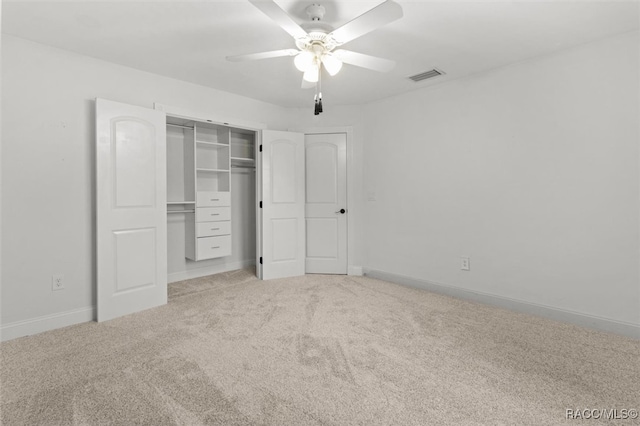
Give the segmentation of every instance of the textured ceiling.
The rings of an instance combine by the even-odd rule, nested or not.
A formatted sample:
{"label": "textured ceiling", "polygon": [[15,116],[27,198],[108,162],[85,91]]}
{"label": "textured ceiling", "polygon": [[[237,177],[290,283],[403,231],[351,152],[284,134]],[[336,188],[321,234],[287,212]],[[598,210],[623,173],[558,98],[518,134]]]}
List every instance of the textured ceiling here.
{"label": "textured ceiling", "polygon": [[[246,0],[170,1],[9,1],[2,2],[2,32],[131,67],[227,91],[283,106],[309,106],[314,91],[300,89],[301,74],[293,65],[293,58],[285,57],[254,62],[231,63],[225,60],[226,56],[295,47],[292,38]],[[506,65],[621,33],[637,30],[639,26],[639,2],[633,1],[399,1],[405,17],[345,45],[346,49],[395,60],[398,66],[386,75],[346,64],[337,76],[323,79],[323,96],[334,105],[362,104],[429,85]],[[325,22],[336,28],[382,2],[380,1],[357,1],[315,0],[326,8]],[[300,23],[308,21],[305,10],[311,1],[278,0],[278,4]],[[406,77],[435,67],[447,74],[418,84]]]}

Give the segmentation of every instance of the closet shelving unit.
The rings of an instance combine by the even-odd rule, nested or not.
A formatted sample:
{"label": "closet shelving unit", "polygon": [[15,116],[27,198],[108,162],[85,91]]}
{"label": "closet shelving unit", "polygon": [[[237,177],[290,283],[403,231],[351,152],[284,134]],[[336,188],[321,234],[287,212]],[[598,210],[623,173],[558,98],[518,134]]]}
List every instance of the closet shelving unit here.
{"label": "closet shelving unit", "polygon": [[195,122],[195,137],[196,151],[195,155],[196,171],[196,210],[194,226],[195,232],[195,247],[191,244],[190,248],[196,248],[193,252],[187,251],[187,258],[194,260],[200,260],[227,256],[231,255],[231,217],[230,176],[230,133],[228,127],[209,123]]}
{"label": "closet shelving unit", "polygon": [[255,132],[242,129],[232,128],[230,130],[230,137],[231,149],[230,153],[232,166],[243,167],[248,167],[250,168],[255,167]]}
{"label": "closet shelving unit", "polygon": [[230,256],[232,252],[231,237],[231,167],[255,167],[255,148],[256,132],[213,123],[167,116],[168,213],[185,213],[185,257],[195,261]]}
{"label": "closet shelving unit", "polygon": [[195,213],[194,161],[195,161],[194,131],[193,124],[184,120],[174,119],[168,119],[166,132],[167,166],[167,213],[172,214]]}

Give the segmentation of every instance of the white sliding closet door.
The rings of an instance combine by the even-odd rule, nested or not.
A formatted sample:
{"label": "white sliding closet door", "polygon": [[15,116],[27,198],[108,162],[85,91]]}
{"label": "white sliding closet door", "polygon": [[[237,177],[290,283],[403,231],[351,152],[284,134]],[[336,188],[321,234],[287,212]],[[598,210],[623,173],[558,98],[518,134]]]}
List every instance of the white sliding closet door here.
{"label": "white sliding closet door", "polygon": [[305,173],[304,134],[297,133],[263,130],[262,135],[261,169],[262,175],[262,258],[262,279],[270,279],[305,275]]}
{"label": "white sliding closet door", "polygon": [[98,321],[103,321],[167,303],[166,166],[166,139],[165,116],[164,112],[113,102],[97,98],[96,107],[97,156],[96,161],[97,183],[97,311]]}

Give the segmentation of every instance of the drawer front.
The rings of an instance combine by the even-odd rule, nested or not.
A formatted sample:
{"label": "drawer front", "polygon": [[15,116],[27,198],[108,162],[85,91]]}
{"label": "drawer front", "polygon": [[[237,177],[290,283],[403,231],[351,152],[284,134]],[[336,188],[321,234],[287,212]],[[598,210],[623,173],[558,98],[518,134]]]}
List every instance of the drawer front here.
{"label": "drawer front", "polygon": [[196,222],[222,221],[229,221],[231,218],[230,211],[230,207],[207,207],[203,208],[196,208]]}
{"label": "drawer front", "polygon": [[197,238],[197,256],[198,260],[217,258],[231,255],[231,238],[230,234],[225,236],[215,236],[211,237]]}
{"label": "drawer front", "polygon": [[230,192],[201,192],[203,191],[197,193],[196,203],[197,207],[211,207],[226,206],[230,206]]}
{"label": "drawer front", "polygon": [[225,235],[231,235],[231,221],[221,221],[219,222],[201,222],[196,224],[196,235],[198,238],[205,237]]}

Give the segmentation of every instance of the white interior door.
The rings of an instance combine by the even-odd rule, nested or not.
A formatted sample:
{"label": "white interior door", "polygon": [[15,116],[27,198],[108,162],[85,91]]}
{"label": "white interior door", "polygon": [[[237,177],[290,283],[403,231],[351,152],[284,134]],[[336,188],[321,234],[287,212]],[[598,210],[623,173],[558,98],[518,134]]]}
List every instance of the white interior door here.
{"label": "white interior door", "polygon": [[261,170],[262,176],[262,251],[262,279],[270,279],[305,275],[305,178],[304,135],[299,133],[262,130]]}
{"label": "white interior door", "polygon": [[96,99],[97,156],[96,160],[97,180],[97,321],[103,321],[167,303],[166,168],[166,140],[165,116],[163,112],[100,99]]}
{"label": "white interior door", "polygon": [[333,134],[311,134],[305,136],[306,178],[306,273],[347,274],[347,203],[346,160],[346,134],[341,133]]}

